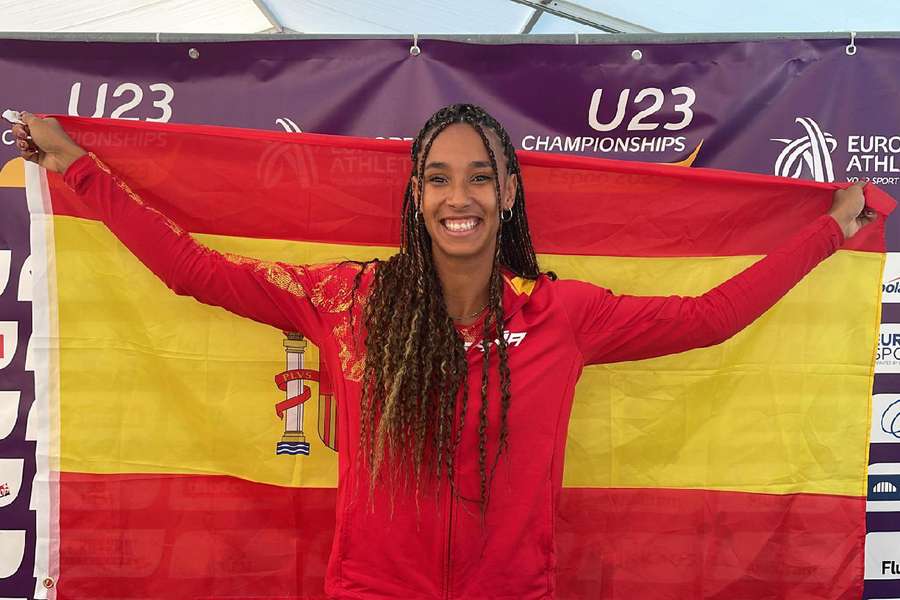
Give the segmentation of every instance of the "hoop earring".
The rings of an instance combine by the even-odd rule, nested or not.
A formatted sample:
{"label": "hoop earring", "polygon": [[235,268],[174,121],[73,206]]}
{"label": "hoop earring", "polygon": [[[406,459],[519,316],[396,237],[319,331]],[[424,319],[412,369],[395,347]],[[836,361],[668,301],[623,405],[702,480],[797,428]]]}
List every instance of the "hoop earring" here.
{"label": "hoop earring", "polygon": [[[512,219],[513,213],[512,209],[502,209],[500,213],[500,220],[503,222],[508,222]],[[508,211],[508,214],[504,215],[504,211]]]}
{"label": "hoop earring", "polygon": [[419,222],[419,211],[417,207],[414,212],[414,222],[417,223]]}

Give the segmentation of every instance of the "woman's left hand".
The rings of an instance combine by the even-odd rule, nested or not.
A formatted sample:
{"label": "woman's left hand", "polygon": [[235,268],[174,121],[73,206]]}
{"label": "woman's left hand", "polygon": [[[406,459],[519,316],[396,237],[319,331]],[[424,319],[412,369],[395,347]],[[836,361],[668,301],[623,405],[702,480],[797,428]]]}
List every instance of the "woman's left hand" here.
{"label": "woman's left hand", "polygon": [[876,219],[876,212],[866,207],[863,189],[867,182],[859,181],[844,189],[834,191],[832,206],[829,213],[838,223],[842,228],[845,239],[849,239],[861,229]]}

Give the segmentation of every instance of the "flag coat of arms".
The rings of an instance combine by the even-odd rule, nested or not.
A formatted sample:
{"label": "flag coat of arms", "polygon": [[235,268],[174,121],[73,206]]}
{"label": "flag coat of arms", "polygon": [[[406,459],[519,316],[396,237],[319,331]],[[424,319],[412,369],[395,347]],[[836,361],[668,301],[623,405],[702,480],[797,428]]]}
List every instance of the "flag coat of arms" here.
{"label": "flag coat of arms", "polygon": [[[134,257],[60,177],[29,167],[27,193],[32,214],[36,374],[44,437],[39,443],[50,517],[40,540],[60,598],[311,597],[321,593],[334,527],[342,410],[328,367],[303,331],[283,331],[174,294]],[[578,381],[568,431],[555,531],[558,598],[758,597],[766,589],[776,597],[845,598],[861,593],[869,414],[884,254],[882,217],[820,265],[753,324],[723,344],[667,356],[587,367]],[[65,118],[62,123],[78,142],[101,158],[134,194],[210,248],[229,255],[307,265],[390,256],[398,244],[400,204],[410,167],[407,143],[229,129]],[[632,295],[699,295],[749,266],[828,210],[835,185],[723,172],[521,152],[529,219],[542,269]],[[871,186],[866,201],[885,216],[894,202]]]}

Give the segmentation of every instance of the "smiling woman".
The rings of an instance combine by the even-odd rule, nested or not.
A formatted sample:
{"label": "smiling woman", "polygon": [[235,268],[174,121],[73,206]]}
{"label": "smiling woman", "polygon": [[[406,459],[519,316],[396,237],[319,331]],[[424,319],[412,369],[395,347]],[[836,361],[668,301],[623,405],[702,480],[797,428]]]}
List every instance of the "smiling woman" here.
{"label": "smiling woman", "polygon": [[[378,270],[367,315],[367,361],[363,392],[363,423],[361,445],[365,449],[373,489],[385,456],[392,469],[392,481],[411,471],[417,492],[424,476],[441,480],[442,471],[454,472],[454,448],[459,445],[463,429],[454,427],[453,399],[459,397],[459,420],[465,421],[469,398],[459,392],[468,372],[458,327],[480,328],[483,353],[478,424],[479,505],[485,511],[494,467],[488,472],[489,367],[493,338],[499,358],[500,417],[494,468],[507,441],[510,382],[506,339],[503,334],[502,267],[508,275],[535,280],[540,274],[528,230],[521,174],[510,138],[499,123],[478,106],[454,104],[435,113],[412,143],[413,168],[404,203],[402,250]],[[409,329],[396,326],[398,310],[411,315]],[[406,289],[410,296],[399,301],[397,291]],[[434,301],[421,302],[423,294]],[[426,334],[414,332],[420,326]]]}
{"label": "smiling woman", "polygon": [[765,258],[700,296],[627,296],[585,282],[560,280],[540,271],[528,228],[523,181],[516,153],[505,130],[482,109],[470,104],[445,107],[429,119],[412,144],[412,168],[403,201],[401,247],[388,260],[311,266],[257,260],[210,250],[147,202],[100,159],[77,146],[54,120],[27,115],[13,130],[23,157],[64,175],[65,182],[120,240],[174,291],[286,331],[301,331],[319,347],[341,409],[336,526],[325,589],[332,598],[489,598],[544,599],[556,597],[556,519],[563,479],[563,459],[576,383],[586,365],[643,359],[718,344],[755,320],[810,271],[874,217],[865,207],[861,184],[835,192],[831,211],[812,220]]}
{"label": "smiling woman", "polygon": [[[462,124],[455,124],[448,127],[433,144],[424,170],[425,185],[422,197],[421,210],[426,228],[433,242],[432,252],[441,255],[440,264],[453,259],[476,259],[490,256],[500,224],[501,214],[512,214],[518,182],[516,175],[508,172],[505,153],[496,151],[500,141],[492,130],[487,135],[493,155],[503,157],[496,166],[499,178],[481,136],[473,127]],[[496,186],[499,182],[501,200],[498,207]],[[414,185],[418,188],[418,183],[414,178]]]}

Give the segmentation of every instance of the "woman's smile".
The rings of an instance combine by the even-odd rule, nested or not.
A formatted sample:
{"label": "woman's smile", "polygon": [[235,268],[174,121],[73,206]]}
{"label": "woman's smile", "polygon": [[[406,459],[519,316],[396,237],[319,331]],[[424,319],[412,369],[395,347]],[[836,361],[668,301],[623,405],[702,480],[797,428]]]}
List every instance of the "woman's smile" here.
{"label": "woman's smile", "polygon": [[448,235],[457,236],[466,236],[471,234],[476,231],[483,222],[482,218],[476,217],[450,217],[439,220],[441,224]]}

